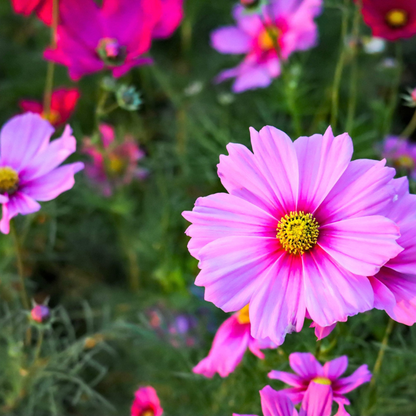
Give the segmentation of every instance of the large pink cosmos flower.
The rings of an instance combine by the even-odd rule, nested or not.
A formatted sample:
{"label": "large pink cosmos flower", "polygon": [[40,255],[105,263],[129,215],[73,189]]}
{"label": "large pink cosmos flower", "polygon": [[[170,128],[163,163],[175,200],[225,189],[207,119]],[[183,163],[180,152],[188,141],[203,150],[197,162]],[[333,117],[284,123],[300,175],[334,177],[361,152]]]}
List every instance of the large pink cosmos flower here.
{"label": "large pink cosmos flower", "polygon": [[391,182],[396,170],[384,166],[386,161],[360,160],[351,161],[353,150],[352,140],[347,133],[334,137],[330,127],[325,134],[299,138],[294,142],[284,133],[272,127],[265,127],[259,132],[251,128],[251,139],[254,155],[244,145],[230,143],[227,147],[230,156],[221,156],[218,173],[223,185],[230,194],[220,193],[198,199],[192,212],[184,212],[183,216],[193,224],[185,231],[191,238],[188,247],[191,254],[198,259],[201,271],[196,279],[196,285],[205,287],[205,299],[227,312],[236,311],[250,303],[251,336],[258,339],[269,338],[278,345],[282,344],[287,333],[302,330],[306,311],[317,325],[326,327],[374,307],[374,291],[367,276],[375,275],[386,262],[403,251],[396,241],[400,235],[398,226],[385,216],[397,192]]}
{"label": "large pink cosmos flower", "polygon": [[[283,391],[278,392],[274,390],[269,386],[264,387],[260,392],[262,410],[264,416],[331,416],[332,392],[331,387],[328,385],[311,382],[304,399],[299,414],[289,396]],[[233,416],[257,416],[255,415],[239,415],[234,413]]]}
{"label": "large pink cosmos flower", "polygon": [[303,402],[305,399],[309,401],[310,393],[310,388],[315,388],[314,383],[330,386],[331,394],[327,396],[327,406],[331,410],[332,400],[339,404],[339,409],[336,416],[349,416],[343,405],[350,405],[349,400],[343,395],[355,389],[362,384],[371,381],[371,374],[368,369],[367,365],[362,365],[351,375],[345,378],[339,378],[346,371],[348,364],[348,359],[345,355],[321,365],[311,353],[292,353],[289,357],[290,366],[294,370],[296,374],[279,371],[271,371],[268,376],[273,379],[278,379],[293,387],[283,390],[291,399],[295,404]]}
{"label": "large pink cosmos flower", "polygon": [[148,0],[105,0],[101,8],[92,0],[66,0],[60,3],[60,23],[58,28],[57,49],[47,49],[44,54],[45,59],[53,61],[68,67],[71,79],[77,80],[85,75],[106,69],[110,69],[115,77],[119,77],[128,72],[132,67],[151,63],[151,59],[141,56],[149,50],[155,25],[160,21],[162,11],[160,1]]}
{"label": "large pink cosmos flower", "polygon": [[209,378],[213,377],[216,372],[222,377],[226,377],[233,372],[242,359],[247,348],[260,359],[264,359],[264,354],[259,350],[267,348],[276,348],[275,344],[269,340],[256,340],[251,336],[250,331],[249,309],[247,304],[242,310],[228,318],[219,328],[216,334],[210,351],[207,357],[202,360],[193,370],[194,373],[201,374]]}
{"label": "large pink cosmos flower", "polygon": [[121,143],[116,142],[114,128],[106,124],[101,124],[99,128],[101,136],[101,143],[93,143],[90,138],[85,138],[82,152],[90,157],[91,161],[86,164],[85,171],[90,180],[99,186],[104,196],[111,196],[115,189],[130,183],[134,178],[143,179],[147,176],[147,171],[138,165],[138,161],[144,158],[145,154],[139,147],[132,136],[126,135]]}
{"label": "large pink cosmos flower", "polygon": [[52,21],[53,0],[11,0],[13,8],[15,12],[23,15],[28,16],[34,12],[38,17],[41,20],[47,25],[51,25]]}
{"label": "large pink cosmos flower", "polygon": [[163,412],[156,390],[150,386],[145,387],[140,387],[135,393],[135,398],[131,408],[131,416],[162,416]]}
{"label": "large pink cosmos flower", "polygon": [[58,167],[63,162],[76,150],[76,141],[69,126],[66,127],[61,138],[49,142],[54,129],[50,123],[36,114],[28,113],[11,118],[3,127],[0,134],[0,200],[3,210],[3,214],[0,224],[0,232],[9,234],[9,221],[19,213],[24,215],[36,212],[42,208],[37,201],[48,201],[54,199],[63,192],[72,188],[74,184],[74,174],[83,168],[83,163],[73,163]]}
{"label": "large pink cosmos flower", "polygon": [[179,25],[183,17],[183,0],[160,0],[162,5],[162,12],[161,17],[154,29],[152,34],[153,38],[158,39],[163,39],[171,36],[176,29]]}
{"label": "large pink cosmos flower", "polygon": [[293,52],[310,49],[317,44],[317,28],[313,18],[321,13],[322,7],[322,0],[274,0],[263,9],[263,15],[246,13],[244,7],[239,5],[234,8],[233,14],[238,26],[229,26],[218,29],[213,32],[211,38],[212,46],[218,51],[225,54],[247,54],[241,64],[234,68],[221,72],[217,78],[217,82],[236,77],[232,90],[237,93],[250,89],[269,86],[272,80],[280,75],[281,69],[281,59],[286,60]]}

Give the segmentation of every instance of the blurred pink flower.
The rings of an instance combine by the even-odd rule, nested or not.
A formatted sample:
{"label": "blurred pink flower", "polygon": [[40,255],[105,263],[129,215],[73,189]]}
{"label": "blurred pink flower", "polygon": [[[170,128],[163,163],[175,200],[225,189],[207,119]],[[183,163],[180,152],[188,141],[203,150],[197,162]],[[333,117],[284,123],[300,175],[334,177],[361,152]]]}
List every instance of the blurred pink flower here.
{"label": "blurred pink flower", "polygon": [[60,3],[60,23],[59,23],[56,49],[48,48],[44,54],[45,59],[67,66],[71,78],[76,80],[85,75],[106,69],[110,69],[115,77],[119,77],[125,74],[134,66],[148,64],[152,62],[150,58],[142,57],[150,48],[152,36],[155,27],[160,21],[162,13],[161,2],[153,0],[105,0],[101,8],[92,0],[65,0]]}
{"label": "blurred pink flower", "polygon": [[46,25],[51,25],[52,19],[53,0],[11,0],[13,8],[16,13],[21,14],[28,16],[35,12],[39,19],[43,21]]}
{"label": "blurred pink flower", "polygon": [[131,410],[131,416],[162,416],[163,412],[156,390],[150,386],[145,387],[140,387],[135,393],[135,398],[132,405]]}
{"label": "blurred pink flower", "polygon": [[157,23],[154,29],[152,34],[153,38],[165,38],[170,37],[179,25],[183,17],[183,0],[160,0],[162,5],[162,11],[160,20]]}
{"label": "blurred pink flower", "polygon": [[383,143],[381,151],[382,157],[386,158],[396,169],[400,170],[409,175],[416,180],[416,143],[413,143],[406,139],[396,136],[388,136]]}
{"label": "blurred pink flower", "polygon": [[322,0],[274,0],[267,6],[262,7],[262,14],[248,14],[242,5],[235,6],[233,14],[238,26],[229,26],[220,28],[214,31],[211,36],[212,47],[223,54],[246,54],[243,62],[234,68],[222,71],[217,78],[217,82],[221,82],[229,78],[236,78],[232,90],[237,93],[250,89],[269,86],[272,79],[278,77],[281,71],[281,59],[286,60],[293,52],[310,49],[316,45],[318,34],[314,18],[322,12]]}
{"label": "blurred pink flower", "polygon": [[[331,416],[332,394],[332,388],[328,385],[316,383],[312,381],[305,396],[299,414],[288,395],[286,395],[284,390],[278,392],[274,390],[269,386],[264,387],[260,392],[262,410],[264,416]],[[239,415],[234,413],[233,416],[257,416],[255,415]],[[340,413],[338,416],[342,416]]]}
{"label": "blurred pink flower", "polygon": [[45,305],[37,305],[32,308],[31,313],[31,318],[35,321],[39,323],[43,323],[49,319],[50,317],[50,308]]}
{"label": "blurred pink flower", "polygon": [[39,101],[22,99],[19,103],[20,108],[25,112],[30,112],[40,114],[43,118],[47,120],[54,126],[59,126],[66,123],[69,119],[74,111],[78,100],[80,96],[80,91],[76,88],[68,88],[62,87],[54,90],[51,97],[51,106],[49,114],[46,114],[43,107],[43,103]]}
{"label": "blurred pink flower", "polygon": [[228,318],[219,328],[214,338],[213,344],[208,356],[201,361],[193,370],[193,372],[209,378],[213,377],[216,372],[222,377],[226,377],[233,372],[242,359],[247,348],[260,359],[264,359],[264,354],[259,350],[261,349],[277,347],[270,340],[266,339],[260,341],[253,338],[250,333],[250,324],[248,306],[245,306],[242,310]]}
{"label": "blurred pink flower", "polygon": [[101,124],[99,128],[101,136],[101,143],[93,143],[90,138],[84,139],[82,153],[91,157],[91,162],[87,162],[85,168],[85,172],[91,181],[98,185],[105,196],[111,196],[115,188],[128,184],[135,178],[144,179],[147,175],[147,171],[138,166],[138,161],[144,158],[144,153],[139,147],[132,136],[126,135],[120,145],[115,139],[115,132],[112,126],[105,124]]}
{"label": "blurred pink flower", "polygon": [[183,216],[192,223],[185,233],[191,237],[188,247],[190,252],[199,262],[200,272],[195,281],[196,286],[205,286],[205,299],[212,302],[226,312],[236,311],[250,303],[251,335],[257,339],[269,338],[278,345],[282,344],[287,333],[302,330],[306,311],[320,327],[327,327],[358,313],[370,310],[374,307],[374,292],[368,277],[376,274],[384,264],[403,250],[396,242],[400,235],[399,227],[386,217],[395,196],[395,189],[390,180],[395,176],[395,169],[385,167],[385,162],[364,159],[352,161],[353,145],[348,133],[335,137],[330,128],[322,135],[316,134],[310,137],[301,137],[294,142],[283,132],[268,126],[258,132],[251,128],[251,138],[254,154],[243,145],[230,143],[227,147],[230,156],[220,156],[218,175],[229,194],[221,193],[198,199],[192,212],[184,212]]}
{"label": "blurred pink flower", "polygon": [[42,208],[37,201],[48,201],[53,199],[63,192],[74,187],[74,174],[83,168],[83,164],[79,162],[58,167],[70,155],[76,151],[76,141],[69,126],[66,127],[61,138],[49,142],[54,129],[50,123],[36,114],[27,113],[12,118],[3,127],[0,134],[0,146],[1,150],[0,165],[0,202],[3,208],[3,214],[0,224],[0,231],[5,234],[9,234],[9,221],[19,213],[24,215],[36,212]]}
{"label": "blurred pink flower", "polygon": [[313,383],[330,386],[331,394],[327,396],[329,411],[329,415],[333,399],[339,406],[337,416],[349,416],[345,410],[344,405],[350,405],[349,401],[344,395],[355,389],[362,384],[371,381],[371,374],[368,369],[368,365],[362,365],[351,375],[345,378],[340,378],[342,374],[346,371],[348,364],[348,359],[345,355],[321,365],[311,353],[292,353],[289,357],[290,366],[296,374],[273,370],[269,374],[269,378],[280,380],[293,387],[282,391],[290,397],[294,404],[302,403],[303,408],[305,400],[310,400],[314,398],[310,393],[310,387],[315,388]]}

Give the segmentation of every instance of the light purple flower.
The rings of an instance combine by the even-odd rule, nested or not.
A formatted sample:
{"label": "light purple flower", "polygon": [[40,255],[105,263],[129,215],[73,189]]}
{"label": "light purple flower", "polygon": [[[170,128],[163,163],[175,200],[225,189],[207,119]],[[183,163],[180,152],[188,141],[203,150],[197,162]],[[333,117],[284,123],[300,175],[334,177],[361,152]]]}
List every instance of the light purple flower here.
{"label": "light purple flower", "polygon": [[386,158],[393,167],[409,175],[412,179],[416,180],[416,143],[413,143],[406,139],[396,136],[388,136],[383,143],[381,151],[382,157]]}
{"label": "light purple flower", "polygon": [[261,13],[253,14],[248,14],[242,5],[237,5],[232,12],[237,25],[219,28],[212,33],[211,38],[212,47],[221,53],[228,54],[246,54],[243,62],[234,68],[221,72],[217,78],[218,82],[231,78],[236,78],[232,88],[234,92],[238,93],[250,89],[269,86],[272,79],[278,77],[281,71],[281,59],[286,60],[293,52],[310,49],[316,45],[318,35],[314,18],[322,12],[322,0],[272,0],[268,6],[263,7]]}
{"label": "light purple flower", "polygon": [[36,114],[27,113],[12,118],[3,127],[0,134],[0,200],[3,210],[3,214],[0,224],[0,231],[5,234],[9,234],[9,224],[11,219],[20,213],[24,215],[36,212],[42,208],[37,201],[48,201],[54,199],[63,192],[72,188],[74,184],[74,175],[84,167],[80,162],[59,166],[63,162],[76,150],[76,141],[69,126],[66,127],[61,138],[49,142],[54,129],[50,123]]}

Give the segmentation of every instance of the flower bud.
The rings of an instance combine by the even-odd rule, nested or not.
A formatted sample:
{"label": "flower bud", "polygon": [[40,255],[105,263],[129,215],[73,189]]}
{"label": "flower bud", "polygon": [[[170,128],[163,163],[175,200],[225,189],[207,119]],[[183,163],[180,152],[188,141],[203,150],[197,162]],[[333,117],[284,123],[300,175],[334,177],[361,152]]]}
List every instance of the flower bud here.
{"label": "flower bud", "polygon": [[32,320],[39,323],[43,323],[47,321],[50,317],[50,310],[47,306],[43,305],[36,305],[31,311],[31,316]]}

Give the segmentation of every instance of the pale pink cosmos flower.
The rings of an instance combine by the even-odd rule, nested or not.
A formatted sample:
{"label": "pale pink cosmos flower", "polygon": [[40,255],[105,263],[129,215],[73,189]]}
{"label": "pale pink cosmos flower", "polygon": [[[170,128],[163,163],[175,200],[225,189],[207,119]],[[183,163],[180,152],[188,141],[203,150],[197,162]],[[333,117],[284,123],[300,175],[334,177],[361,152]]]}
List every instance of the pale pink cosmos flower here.
{"label": "pale pink cosmos flower", "polygon": [[102,7],[98,6],[94,0],[65,0],[60,3],[60,19],[58,28],[57,43],[56,49],[48,48],[44,54],[45,59],[67,66],[72,79],[77,80],[85,75],[106,69],[110,69],[115,77],[122,76],[135,66],[152,63],[151,59],[142,55],[150,49],[153,32],[161,18],[162,10],[160,1],[148,0],[104,0]]}
{"label": "pale pink cosmos flower", "polygon": [[135,398],[132,405],[131,410],[131,416],[160,416],[163,414],[163,410],[160,404],[160,401],[154,388],[150,386],[140,387],[135,393]]}
{"label": "pale pink cosmos flower", "polygon": [[84,139],[82,152],[90,157],[91,161],[86,163],[85,172],[89,179],[100,188],[104,196],[111,196],[115,189],[128,184],[134,179],[144,179],[147,175],[147,170],[138,166],[138,162],[144,158],[145,154],[139,147],[131,135],[126,135],[121,142],[116,140],[114,128],[106,124],[100,124],[99,129],[101,136],[101,143],[95,143],[89,138]]}
{"label": "pale pink cosmos flower", "polygon": [[[312,382],[311,382],[308,390],[302,403],[299,413],[288,395],[286,395],[284,390],[278,392],[274,390],[269,386],[264,387],[260,392],[262,410],[264,416],[331,416],[332,392],[331,387],[328,385]],[[234,413],[233,416],[258,416],[256,415],[239,415]]]}
{"label": "pale pink cosmos flower", "polygon": [[331,391],[327,398],[326,406],[331,409],[333,400],[340,406],[336,416],[350,416],[343,406],[351,404],[344,395],[355,389],[362,384],[371,381],[371,374],[368,369],[368,365],[362,365],[351,375],[344,378],[339,378],[346,370],[348,366],[348,359],[345,355],[321,365],[311,353],[292,353],[289,357],[290,366],[296,374],[273,370],[269,374],[270,378],[280,380],[293,387],[283,390],[295,404],[311,400],[310,389],[315,388],[314,383],[329,386]]}
{"label": "pale pink cosmos flower", "polygon": [[384,141],[382,145],[381,152],[382,157],[386,158],[390,164],[400,171],[409,175],[412,179],[416,180],[416,143],[411,142],[407,139],[396,136],[388,136]]}
{"label": "pale pink cosmos flower", "polygon": [[76,151],[76,141],[69,126],[66,127],[61,138],[49,142],[54,129],[49,122],[43,119],[38,114],[28,113],[12,118],[3,127],[0,134],[0,199],[3,214],[0,224],[0,231],[5,234],[9,233],[9,224],[11,219],[19,214],[25,215],[39,211],[41,207],[37,201],[48,201],[54,199],[63,192],[72,188],[74,184],[74,174],[84,168],[81,162],[58,166]]}
{"label": "pale pink cosmos flower", "polygon": [[186,232],[191,238],[188,247],[190,252],[199,262],[200,272],[195,281],[196,285],[205,287],[205,299],[227,312],[237,311],[250,303],[251,335],[257,339],[269,338],[278,345],[282,344],[287,333],[301,331],[307,311],[314,322],[324,328],[374,307],[374,291],[368,277],[376,274],[382,266],[403,251],[396,241],[400,235],[399,227],[385,216],[397,194],[391,181],[396,171],[385,166],[385,162],[364,159],[351,161],[353,150],[352,140],[346,133],[335,137],[329,127],[325,134],[299,138],[294,142],[283,132],[268,126],[258,132],[251,128],[252,153],[243,145],[230,143],[227,147],[230,156],[221,156],[217,172],[228,193],[220,193],[198,199],[192,212],[184,212],[183,216],[192,223]]}
{"label": "pale pink cosmos flower", "polygon": [[217,78],[218,82],[231,78],[236,78],[232,90],[237,93],[250,89],[269,86],[272,80],[280,75],[281,69],[281,59],[287,60],[293,52],[310,49],[316,45],[318,36],[317,28],[314,18],[320,14],[322,9],[322,0],[272,0],[269,5],[262,8],[262,14],[248,14],[242,5],[237,5],[232,12],[237,25],[219,28],[212,33],[211,38],[212,47],[223,54],[246,54],[243,62],[236,67],[221,72]]}
{"label": "pale pink cosmos flower", "polygon": [[216,372],[222,377],[226,377],[233,372],[242,359],[247,348],[260,359],[264,359],[264,354],[259,350],[267,348],[274,348],[277,346],[268,339],[260,340],[255,340],[250,333],[250,325],[248,305],[242,309],[242,310],[228,318],[219,328],[214,338],[213,344],[208,356],[201,361],[193,370],[193,372],[209,378],[213,377]]}

